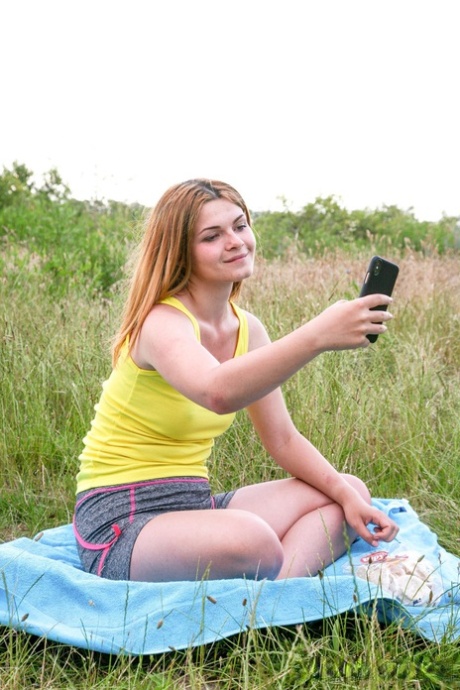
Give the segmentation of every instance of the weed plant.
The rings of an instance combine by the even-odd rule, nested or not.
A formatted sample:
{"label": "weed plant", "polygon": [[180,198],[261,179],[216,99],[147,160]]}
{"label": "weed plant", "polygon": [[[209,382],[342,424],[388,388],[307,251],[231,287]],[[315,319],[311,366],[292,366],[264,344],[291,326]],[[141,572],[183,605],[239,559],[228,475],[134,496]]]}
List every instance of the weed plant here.
{"label": "weed plant", "polygon": [[[366,350],[323,354],[283,386],[287,402],[296,424],[339,470],[359,474],[377,497],[406,497],[448,550],[460,556],[460,257],[454,253],[416,253],[408,250],[398,260],[401,268],[392,308],[395,317],[387,333]],[[71,521],[78,457],[103,382],[110,370],[109,342],[118,322],[124,289],[123,280],[101,294],[95,292],[93,282],[79,275],[79,262],[75,257],[73,290],[53,292],[53,274],[41,270],[33,249],[7,242],[2,247],[0,291],[0,468],[0,539],[7,540]],[[301,625],[293,628],[250,631],[212,645],[146,658],[108,657],[40,640],[6,628],[0,629],[0,686],[3,690],[84,688],[113,689],[211,689],[378,688],[460,688],[460,648],[458,643],[429,643],[393,624],[381,627],[375,616],[350,613],[312,625]],[[365,251],[329,254],[309,258],[292,253],[281,260],[259,261],[256,273],[245,286],[240,304],[256,312],[276,339],[338,299],[356,297],[372,248],[371,244]],[[243,411],[230,431],[217,442],[209,465],[215,491],[282,476],[282,471],[266,456]]]}

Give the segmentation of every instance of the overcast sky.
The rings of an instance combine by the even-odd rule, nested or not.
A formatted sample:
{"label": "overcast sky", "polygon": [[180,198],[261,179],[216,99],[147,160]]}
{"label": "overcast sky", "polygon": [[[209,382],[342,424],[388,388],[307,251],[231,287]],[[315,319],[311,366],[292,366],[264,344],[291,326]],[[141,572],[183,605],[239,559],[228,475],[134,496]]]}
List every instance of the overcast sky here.
{"label": "overcast sky", "polygon": [[443,215],[460,215],[460,1],[451,0],[77,0],[0,0],[1,119],[0,128],[0,166],[9,167],[16,159],[39,175],[56,166],[76,198],[113,199],[152,205],[168,185],[197,175],[222,179],[238,188],[253,211],[281,208],[280,197],[295,211],[319,196],[333,195],[349,209],[395,204],[422,219],[437,220]]}

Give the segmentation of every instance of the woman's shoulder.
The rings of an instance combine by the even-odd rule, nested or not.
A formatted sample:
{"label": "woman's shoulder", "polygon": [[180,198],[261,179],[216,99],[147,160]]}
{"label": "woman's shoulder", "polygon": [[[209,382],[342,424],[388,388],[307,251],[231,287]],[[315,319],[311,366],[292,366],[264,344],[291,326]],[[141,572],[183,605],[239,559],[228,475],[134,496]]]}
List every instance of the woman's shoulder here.
{"label": "woman's shoulder", "polygon": [[259,318],[253,313],[239,306],[232,303],[235,308],[239,310],[243,314],[247,321],[249,325],[257,328],[261,328],[265,330],[263,324]]}
{"label": "woman's shoulder", "polygon": [[269,342],[270,340],[264,325],[258,317],[251,312],[238,306],[238,308],[243,315],[247,323],[247,326],[249,338],[249,349],[253,349]]}
{"label": "woman's shoulder", "polygon": [[169,297],[154,305],[145,319],[141,332],[145,332],[154,331],[157,336],[159,331],[177,328],[181,330],[186,329],[188,324],[195,336],[199,336],[199,328],[197,320],[182,302],[173,297]]}
{"label": "woman's shoulder", "polygon": [[136,341],[132,346],[131,355],[138,367],[145,369],[157,368],[157,360],[163,358],[165,353],[170,353],[175,345],[180,341],[200,341],[200,331],[197,321],[188,310],[178,308],[169,303],[160,302],[154,305],[148,314],[143,323]]}

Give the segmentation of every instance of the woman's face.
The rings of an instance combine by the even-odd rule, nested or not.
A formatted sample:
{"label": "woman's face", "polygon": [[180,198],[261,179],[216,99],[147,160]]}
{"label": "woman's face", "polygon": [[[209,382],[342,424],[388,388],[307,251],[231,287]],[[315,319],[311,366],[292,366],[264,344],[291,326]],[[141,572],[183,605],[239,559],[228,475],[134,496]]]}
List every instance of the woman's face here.
{"label": "woman's face", "polygon": [[253,233],[248,223],[244,212],[239,206],[225,199],[218,199],[207,202],[203,205],[199,214],[195,228],[192,249],[192,276],[194,280],[234,284],[250,276],[253,272],[256,241]]}

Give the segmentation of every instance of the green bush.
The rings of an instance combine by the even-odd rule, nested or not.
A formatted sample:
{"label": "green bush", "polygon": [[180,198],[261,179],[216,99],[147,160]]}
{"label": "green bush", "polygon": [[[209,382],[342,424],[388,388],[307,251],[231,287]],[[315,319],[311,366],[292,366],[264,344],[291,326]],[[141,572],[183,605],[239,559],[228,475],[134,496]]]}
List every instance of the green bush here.
{"label": "green bush", "polygon": [[408,247],[418,252],[430,253],[434,251],[442,253],[449,249],[460,249],[460,241],[456,217],[444,217],[438,222],[418,221],[412,211],[404,211],[395,206],[387,206],[373,210],[368,209],[348,211],[340,205],[334,197],[319,198],[303,207],[297,214],[291,211],[254,213],[254,225],[262,252],[267,259],[282,256],[293,248],[308,255],[317,255],[331,250],[354,251],[372,246],[379,253],[401,254]]}
{"label": "green bush", "polygon": [[30,181],[32,174],[23,166],[15,164],[12,171],[5,170],[0,178],[0,238],[3,244],[3,249],[0,267],[12,269],[15,265],[19,275],[26,266],[28,272],[37,270],[53,279],[46,286],[53,295],[64,295],[76,289],[108,296],[113,286],[122,278],[128,247],[134,242],[134,229],[143,212],[142,207],[136,204],[128,205],[117,202],[79,201],[70,197],[70,192],[54,169],[45,176],[44,183],[39,187]]}

